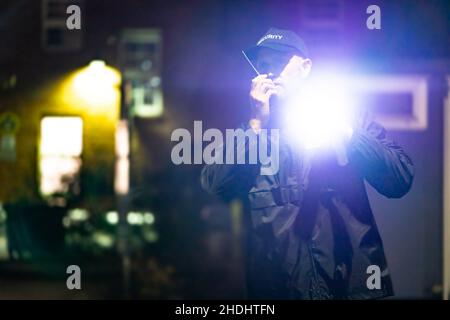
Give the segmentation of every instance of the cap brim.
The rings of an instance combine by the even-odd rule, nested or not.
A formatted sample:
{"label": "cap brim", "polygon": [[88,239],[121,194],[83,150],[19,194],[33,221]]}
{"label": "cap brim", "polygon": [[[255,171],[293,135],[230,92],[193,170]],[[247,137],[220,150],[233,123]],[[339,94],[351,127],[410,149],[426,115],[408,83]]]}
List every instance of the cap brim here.
{"label": "cap brim", "polygon": [[306,57],[306,55],[297,49],[293,47],[282,44],[268,43],[266,44],[262,44],[258,46],[255,46],[251,47],[244,51],[248,58],[255,67],[256,67],[256,62],[258,54],[258,53],[262,48],[266,48],[274,50],[279,52],[297,54],[303,57]]}

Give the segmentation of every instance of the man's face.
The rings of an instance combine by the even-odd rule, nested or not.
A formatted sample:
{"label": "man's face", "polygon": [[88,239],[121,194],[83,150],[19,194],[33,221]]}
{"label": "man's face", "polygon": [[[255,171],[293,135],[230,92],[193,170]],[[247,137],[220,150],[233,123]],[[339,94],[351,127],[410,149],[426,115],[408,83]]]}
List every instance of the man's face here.
{"label": "man's face", "polygon": [[257,70],[262,74],[272,74],[276,77],[278,77],[288,63],[290,59],[293,55],[292,53],[285,53],[266,48],[261,48],[258,53],[256,65]]}
{"label": "man's face", "polygon": [[275,84],[280,87],[280,91],[288,90],[296,86],[304,79],[308,76],[311,68],[311,60],[306,58],[301,57],[292,53],[285,53],[266,48],[262,48],[259,52],[257,57],[256,66],[257,70],[262,74],[271,74]]}

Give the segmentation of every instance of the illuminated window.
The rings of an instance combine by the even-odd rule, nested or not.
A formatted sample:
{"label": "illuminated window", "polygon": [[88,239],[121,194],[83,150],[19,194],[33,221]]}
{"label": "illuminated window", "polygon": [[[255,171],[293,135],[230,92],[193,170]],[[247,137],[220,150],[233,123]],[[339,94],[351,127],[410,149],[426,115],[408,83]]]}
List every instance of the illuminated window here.
{"label": "illuminated window", "polygon": [[132,115],[139,117],[153,118],[163,115],[163,101],[161,71],[162,67],[162,35],[159,29],[125,29],[122,34],[120,39],[119,54],[124,80],[131,84],[131,105]]}
{"label": "illuminated window", "polygon": [[428,94],[428,84],[426,75],[394,75],[380,75],[358,76],[353,79],[353,89],[358,92],[361,101],[364,101],[364,106],[371,111],[377,121],[387,129],[396,130],[426,130],[428,126],[428,104],[427,100]]}
{"label": "illuminated window", "polygon": [[61,196],[79,193],[79,173],[81,166],[82,140],[83,120],[79,117],[51,116],[49,117],[44,117],[41,122],[41,137],[39,153],[40,185],[40,191],[43,196],[51,198],[53,196]]}

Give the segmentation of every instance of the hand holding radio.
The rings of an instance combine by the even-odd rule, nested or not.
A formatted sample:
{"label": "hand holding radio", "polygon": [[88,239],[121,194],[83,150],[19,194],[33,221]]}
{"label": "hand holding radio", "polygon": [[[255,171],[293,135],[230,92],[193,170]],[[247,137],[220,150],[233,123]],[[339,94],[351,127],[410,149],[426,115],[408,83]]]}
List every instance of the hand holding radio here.
{"label": "hand holding radio", "polygon": [[270,99],[273,95],[277,94],[277,90],[276,86],[273,81],[267,74],[260,74],[253,79],[251,85],[250,95],[250,99],[252,111],[252,118],[258,120],[262,126],[266,126],[269,120],[270,110]]}

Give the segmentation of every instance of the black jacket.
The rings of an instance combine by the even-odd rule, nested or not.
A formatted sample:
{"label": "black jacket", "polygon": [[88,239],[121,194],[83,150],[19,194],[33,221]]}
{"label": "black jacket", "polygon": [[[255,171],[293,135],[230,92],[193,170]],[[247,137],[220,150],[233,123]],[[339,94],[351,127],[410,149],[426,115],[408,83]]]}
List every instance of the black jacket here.
{"label": "black jacket", "polygon": [[[250,207],[246,213],[248,242],[247,284],[248,298],[279,299],[372,299],[393,295],[392,285],[380,236],[370,206],[364,182],[368,182],[380,193],[389,198],[400,198],[408,192],[412,184],[414,172],[411,160],[397,144],[387,139],[385,129],[366,117],[361,119],[347,147],[348,164],[344,166],[338,165],[334,152],[319,154],[308,160],[292,148],[282,137],[280,141],[280,168],[276,175],[260,175],[260,165],[243,165],[215,164],[207,165],[202,169],[201,180],[203,188],[209,192],[229,198],[244,195]],[[368,269],[373,264],[381,269],[381,289],[369,289],[367,285]],[[234,151],[248,153],[248,143]]]}

